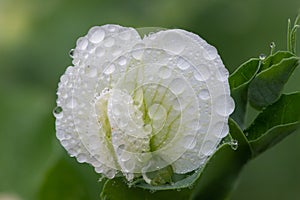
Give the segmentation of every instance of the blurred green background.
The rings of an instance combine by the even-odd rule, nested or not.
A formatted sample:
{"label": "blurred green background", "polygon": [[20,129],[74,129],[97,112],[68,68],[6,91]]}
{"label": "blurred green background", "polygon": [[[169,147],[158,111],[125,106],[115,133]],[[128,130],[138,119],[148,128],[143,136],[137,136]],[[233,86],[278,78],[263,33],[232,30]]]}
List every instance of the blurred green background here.
{"label": "blurred green background", "polygon": [[[210,43],[216,46],[226,66],[232,72],[237,66],[251,57],[256,57],[261,53],[269,54],[269,43],[274,41],[278,49],[286,49],[286,29],[288,17],[294,18],[300,6],[300,0],[217,0],[101,0],[95,1],[53,0],[0,0],[0,184],[0,200],[41,199],[97,199],[101,183],[97,181],[99,177],[90,166],[79,164],[62,149],[55,137],[54,118],[51,113],[55,105],[57,83],[60,76],[71,62],[68,54],[69,50],[75,46],[75,42],[78,37],[86,34],[90,26],[114,23],[125,26],[146,27],[182,28],[197,33]],[[298,200],[300,196],[300,130],[275,147],[249,163],[242,172],[238,185],[232,196],[234,200],[270,199],[277,200],[285,199],[292,200]],[[300,69],[298,68],[285,89],[286,92],[299,90]],[[300,48],[300,40],[297,47],[299,52]]]}

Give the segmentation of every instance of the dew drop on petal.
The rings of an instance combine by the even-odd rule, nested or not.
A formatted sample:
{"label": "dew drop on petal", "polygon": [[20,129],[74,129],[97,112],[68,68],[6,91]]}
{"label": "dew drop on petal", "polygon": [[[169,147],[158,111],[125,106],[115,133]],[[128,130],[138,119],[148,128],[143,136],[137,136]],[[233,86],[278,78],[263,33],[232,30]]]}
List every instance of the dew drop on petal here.
{"label": "dew drop on petal", "polygon": [[116,173],[115,172],[114,170],[110,170],[105,173],[105,174],[107,178],[112,179],[114,178]]}
{"label": "dew drop on petal", "polygon": [[140,43],[138,44],[137,44],[133,47],[132,56],[134,58],[137,60],[141,60],[143,56],[145,47],[145,44],[141,43]]}
{"label": "dew drop on petal", "polygon": [[190,66],[190,64],[184,59],[180,57],[177,59],[177,65],[181,70],[185,70],[189,68]]}
{"label": "dew drop on petal", "polygon": [[207,156],[212,154],[211,153],[214,151],[215,144],[216,143],[210,140],[208,140],[204,142],[202,146],[201,152],[205,155]]}
{"label": "dew drop on petal", "polygon": [[222,116],[227,116],[231,114],[234,110],[235,105],[233,99],[228,95],[222,95],[218,97],[217,97],[214,105],[215,107],[216,112]]}
{"label": "dew drop on petal", "polygon": [[108,75],[112,74],[115,70],[115,65],[114,64],[110,64],[105,70],[104,72],[107,76]]}
{"label": "dew drop on petal", "polygon": [[197,141],[194,135],[188,135],[183,138],[182,139],[182,144],[185,148],[189,149],[193,149],[196,145]]}
{"label": "dew drop on petal", "polygon": [[74,49],[71,49],[69,52],[69,55],[72,59],[74,56]]}
{"label": "dew drop on petal", "polygon": [[85,68],[85,73],[87,76],[92,78],[96,76],[97,74],[97,68],[96,67],[88,66]]}
{"label": "dew drop on petal", "polygon": [[201,91],[200,89],[199,96],[202,100],[206,100],[210,98],[210,94],[208,90],[209,89],[202,89]]}
{"label": "dew drop on petal", "polygon": [[101,47],[97,47],[95,51],[96,56],[101,57],[105,54],[105,49],[104,49]]}
{"label": "dew drop on petal", "polygon": [[89,36],[89,40],[93,43],[97,43],[101,42],[104,38],[105,36],[105,32],[102,28],[96,27],[95,27],[91,29],[88,35]]}
{"label": "dew drop on petal", "polygon": [[79,163],[83,163],[87,161],[86,160],[87,156],[84,154],[81,153],[76,156],[77,160]]}
{"label": "dew drop on petal", "polygon": [[123,162],[130,160],[131,157],[129,152],[125,151],[124,150],[121,156],[120,155],[120,160]]}
{"label": "dew drop on petal", "polygon": [[208,80],[211,76],[211,69],[210,71],[206,65],[200,65],[199,67],[198,65],[199,71],[194,71],[194,78],[199,81],[204,81]]}
{"label": "dew drop on petal", "polygon": [[123,56],[121,56],[118,60],[118,64],[122,66],[125,66],[127,63],[127,59]]}
{"label": "dew drop on petal", "polygon": [[217,138],[223,138],[228,134],[229,130],[229,126],[228,126],[227,122],[218,122],[214,125],[212,126],[214,126],[215,134]]}
{"label": "dew drop on petal", "polygon": [[115,39],[111,37],[109,38],[107,38],[104,42],[104,46],[107,47],[112,47],[115,43]]}
{"label": "dew drop on petal", "polygon": [[167,115],[167,111],[166,110],[162,105],[158,104],[154,104],[150,106],[148,110],[148,114],[151,119],[156,120],[163,120],[165,119]]}
{"label": "dew drop on petal", "polygon": [[222,67],[220,68],[219,68],[217,73],[216,76],[217,74],[217,79],[221,81],[225,81],[228,80],[229,74],[228,70],[226,68]]}
{"label": "dew drop on petal", "polygon": [[158,74],[160,78],[165,79],[169,78],[172,74],[172,70],[166,66],[163,66],[159,68],[159,74]]}
{"label": "dew drop on petal", "polygon": [[67,107],[72,109],[76,107],[77,105],[77,101],[73,98],[71,96],[71,99],[70,97],[68,101],[67,99],[67,106],[66,104]]}
{"label": "dew drop on petal", "polygon": [[55,107],[53,111],[53,115],[58,119],[61,119],[63,116],[63,112],[61,111],[63,111],[62,107],[58,106],[56,107]]}
{"label": "dew drop on petal", "polygon": [[177,94],[175,95],[182,93],[185,89],[186,86],[184,80],[180,78],[177,78],[171,81],[173,82],[170,83],[170,87],[172,91],[173,92],[175,93],[173,94]]}
{"label": "dew drop on petal", "polygon": [[77,48],[80,50],[85,50],[86,49],[88,45],[88,41],[87,38],[83,37],[82,37],[78,39],[76,45],[77,43]]}
{"label": "dew drop on petal", "polygon": [[123,40],[129,40],[131,37],[131,31],[124,31],[119,34],[119,38]]}
{"label": "dew drop on petal", "polygon": [[122,167],[124,167],[124,171],[129,172],[133,172],[135,166],[135,162],[132,160],[130,159],[124,162],[124,166]]}
{"label": "dew drop on petal", "polygon": [[169,31],[169,32],[165,34],[161,41],[165,50],[169,51],[175,54],[180,54],[185,48],[186,43],[181,35],[174,31]]}
{"label": "dew drop on petal", "polygon": [[152,131],[152,126],[149,124],[148,124],[144,126],[144,131],[148,134],[150,134]]}
{"label": "dew drop on petal", "polygon": [[215,47],[208,45],[210,46],[206,46],[205,50],[207,50],[203,52],[203,56],[208,60],[212,60],[216,58],[218,55],[218,53]]}

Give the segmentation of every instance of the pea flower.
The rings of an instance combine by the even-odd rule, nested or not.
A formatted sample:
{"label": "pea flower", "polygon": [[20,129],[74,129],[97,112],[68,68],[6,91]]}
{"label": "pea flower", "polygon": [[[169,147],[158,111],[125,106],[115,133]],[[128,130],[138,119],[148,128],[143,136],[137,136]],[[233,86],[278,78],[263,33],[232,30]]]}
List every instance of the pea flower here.
{"label": "pea flower", "polygon": [[228,72],[224,66],[215,48],[195,34],[179,29],[163,30],[141,37],[138,31],[144,31],[115,25],[105,25],[91,28],[86,36],[79,38],[76,44],[76,48],[71,52],[74,66],[69,66],[61,77],[57,92],[57,106],[54,111],[56,119],[56,135],[67,152],[81,163],[86,162],[93,166],[97,172],[111,179],[117,175],[124,175],[129,182],[138,177],[143,177],[146,182],[151,184],[151,178],[146,174],[167,168],[171,169],[172,173],[183,174],[199,169],[215,151],[222,138],[228,134],[228,118],[234,109],[234,103],[230,95],[228,80]]}

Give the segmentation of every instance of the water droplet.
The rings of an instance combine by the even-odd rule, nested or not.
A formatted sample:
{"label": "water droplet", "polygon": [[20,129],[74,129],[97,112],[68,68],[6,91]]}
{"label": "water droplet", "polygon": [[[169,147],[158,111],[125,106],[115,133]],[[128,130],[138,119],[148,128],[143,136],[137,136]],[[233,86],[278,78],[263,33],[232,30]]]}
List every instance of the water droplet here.
{"label": "water droplet", "polygon": [[212,154],[215,148],[215,144],[214,142],[210,140],[206,140],[203,144],[201,149],[201,153],[207,156]]}
{"label": "water droplet", "polygon": [[104,38],[105,36],[105,32],[102,28],[98,27],[94,27],[89,31],[88,35],[89,39],[92,43],[97,43],[101,42]]}
{"label": "water droplet", "polygon": [[133,47],[132,55],[133,57],[134,58],[138,60],[141,60],[143,56],[145,47],[145,44],[141,43],[137,44]]}
{"label": "water droplet", "polygon": [[190,64],[184,59],[180,57],[177,59],[177,63],[178,67],[182,70],[185,70],[189,68],[190,66]]}
{"label": "water droplet", "polygon": [[156,190],[151,189],[148,191],[152,194],[156,192]]}
{"label": "water droplet", "polygon": [[234,110],[235,106],[235,104],[232,98],[228,95],[221,95],[217,97],[215,101],[215,108],[216,112],[222,116],[227,116],[231,114]]}
{"label": "water droplet", "polygon": [[219,67],[217,72],[216,76],[217,74],[217,79],[221,81],[225,81],[228,80],[229,74],[228,70],[224,67],[220,67],[220,69]]}
{"label": "water droplet", "polygon": [[270,44],[271,52],[271,56],[273,54],[276,46],[275,42],[271,42]]}
{"label": "water droplet", "polygon": [[152,128],[150,124],[148,124],[144,126],[144,131],[148,134],[150,134],[152,132]]}
{"label": "water droplet", "polygon": [[69,56],[72,58],[74,58],[74,49],[71,49],[69,52]]}
{"label": "water droplet", "polygon": [[63,111],[62,107],[58,106],[55,108],[54,107],[53,114],[57,119],[61,119],[63,116],[63,112],[61,111]]}
{"label": "water droplet", "polygon": [[108,29],[110,32],[115,32],[117,29],[118,28],[114,25],[110,25],[109,24]]}
{"label": "water droplet", "polygon": [[155,32],[151,32],[148,34],[148,38],[152,40],[156,39],[156,37]]}
{"label": "water droplet", "polygon": [[259,59],[262,61],[266,58],[266,55],[262,53],[262,54],[259,55]]}
{"label": "water droplet", "polygon": [[221,138],[223,138],[228,134],[229,130],[228,124],[226,122],[220,121],[222,122],[217,122],[214,126],[215,133],[216,137]]}
{"label": "water droplet", "polygon": [[87,66],[85,69],[85,73],[87,76],[92,78],[96,76],[97,74],[97,68],[92,66]]}
{"label": "water droplet", "polygon": [[166,31],[162,39],[161,38],[161,42],[163,46],[164,50],[170,51],[171,52],[175,54],[180,54],[185,48],[186,43],[184,39],[180,34],[175,31],[169,30],[170,31]]}
{"label": "water droplet", "polygon": [[230,145],[233,150],[237,150],[238,146],[238,141],[234,139],[234,141],[233,139],[230,143]]}
{"label": "water droplet", "polygon": [[122,66],[125,66],[127,64],[127,60],[126,57],[122,56],[118,59],[118,64]]}
{"label": "water droplet", "polygon": [[218,54],[217,49],[214,47],[210,45],[206,46],[205,49],[206,51],[203,52],[203,56],[208,60],[212,60],[216,58]]}
{"label": "water droplet", "polygon": [[107,38],[104,42],[104,46],[107,47],[112,47],[114,45],[115,41],[115,39],[111,37],[109,38]]}
{"label": "water droplet", "polygon": [[210,96],[210,94],[208,90],[209,89],[202,89],[201,91],[200,89],[199,96],[200,98],[204,100],[208,100]]}
{"label": "water droplet", "polygon": [[130,159],[124,162],[124,171],[127,172],[133,172],[133,171],[135,167],[135,162],[132,160]]}
{"label": "water droplet", "polygon": [[192,185],[191,184],[188,188],[191,190],[192,190],[194,186]]}
{"label": "water droplet", "polygon": [[172,74],[172,70],[166,66],[163,66],[159,68],[159,74],[158,74],[160,78],[165,79],[169,78]]}
{"label": "water droplet", "polygon": [[82,37],[78,39],[76,43],[77,44],[77,48],[80,50],[85,50],[86,49],[88,45],[88,41],[87,38],[83,37]]}
{"label": "water droplet", "polygon": [[125,176],[128,181],[129,181],[128,186],[130,188],[135,185],[132,183],[132,182],[134,178],[134,174],[132,173],[126,173]]}
{"label": "water droplet", "polygon": [[272,49],[276,47],[276,46],[275,42],[271,42],[270,44],[270,48],[272,48]]}
{"label": "water droplet", "polygon": [[177,95],[183,92],[184,91],[186,86],[184,80],[180,78],[177,78],[173,80],[170,84],[170,88],[175,95]]}
{"label": "water droplet", "polygon": [[66,104],[67,107],[72,109],[76,107],[77,106],[77,102],[72,96],[67,102],[67,106]]}
{"label": "water droplet", "polygon": [[108,66],[104,71],[105,74],[108,75],[112,74],[115,70],[116,69],[114,64],[112,64]]}
{"label": "water droplet", "polygon": [[129,40],[131,37],[131,31],[124,31],[119,34],[119,38],[123,40]]}
{"label": "water droplet", "polygon": [[125,162],[129,160],[130,160],[131,155],[130,154],[129,152],[125,151],[124,150],[121,156],[120,155],[120,160],[123,162]]}
{"label": "water droplet", "polygon": [[104,49],[101,47],[97,47],[95,51],[96,56],[101,57],[105,54],[105,49]]}
{"label": "water droplet", "polygon": [[108,170],[105,174],[107,178],[112,179],[114,178],[116,173],[115,172],[114,170]]}
{"label": "water droplet", "polygon": [[109,92],[110,90],[110,89],[106,87],[107,88],[104,88],[101,92],[101,94],[105,94]]}
{"label": "water droplet", "polygon": [[86,162],[86,155],[81,153],[77,155],[77,161],[80,163]]}
{"label": "water droplet", "polygon": [[186,148],[188,149],[192,149],[196,146],[197,142],[196,137],[193,135],[188,135],[184,137],[182,141],[182,145]]}
{"label": "water droplet", "polygon": [[194,71],[194,76],[196,80],[200,81],[204,81],[208,80],[211,76],[211,72],[206,65],[201,65],[197,67],[199,71]]}
{"label": "water droplet", "polygon": [[158,104],[154,104],[150,106],[148,110],[148,114],[151,119],[156,120],[162,120],[166,119],[167,115],[167,111],[166,110],[162,105]]}
{"label": "water droplet", "polygon": [[126,145],[122,144],[118,146],[116,152],[119,156],[120,155],[124,152],[125,146]]}

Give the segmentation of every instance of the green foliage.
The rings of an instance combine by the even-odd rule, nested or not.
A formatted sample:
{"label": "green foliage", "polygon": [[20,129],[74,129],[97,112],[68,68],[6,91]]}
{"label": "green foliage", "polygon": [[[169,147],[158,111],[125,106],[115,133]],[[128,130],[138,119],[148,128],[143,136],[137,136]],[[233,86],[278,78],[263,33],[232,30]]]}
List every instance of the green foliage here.
{"label": "green foliage", "polygon": [[257,155],[271,147],[293,132],[299,127],[300,123],[300,92],[291,94],[287,95],[283,95],[275,104],[271,105],[261,112],[249,128],[244,132],[247,132],[248,138],[249,141],[254,153],[254,156]]}
{"label": "green foliage", "polygon": [[41,184],[38,194],[37,199],[50,200],[56,199],[71,200],[81,200],[92,199],[100,193],[98,191],[101,184],[97,184],[97,180],[93,179],[93,173],[88,168],[88,166],[84,166],[78,167],[75,160],[67,157],[67,155],[59,159],[54,163],[53,167],[48,170],[45,177]]}
{"label": "green foliage", "polygon": [[251,83],[250,82],[248,93],[249,97],[249,101],[252,106],[258,109],[261,109],[275,102],[280,96],[284,86],[295,69],[298,65],[299,58],[295,56],[288,58],[284,58],[278,63],[274,63],[269,67],[257,74]]}

